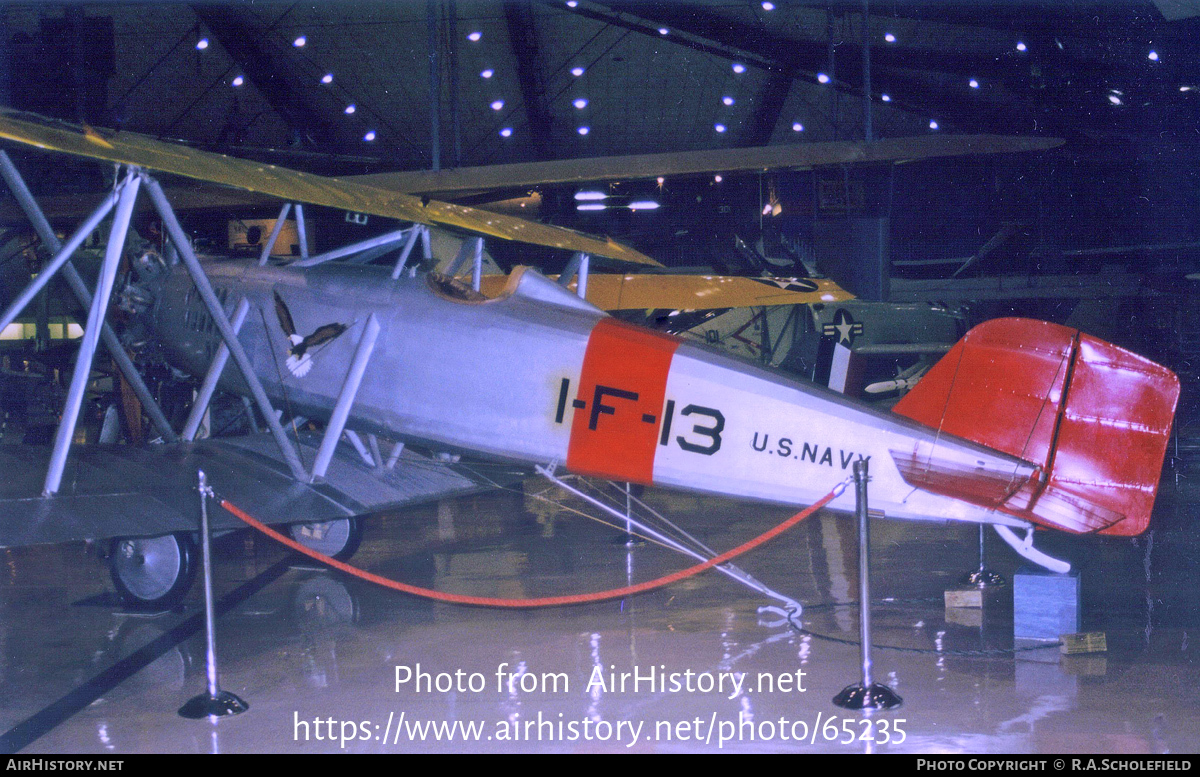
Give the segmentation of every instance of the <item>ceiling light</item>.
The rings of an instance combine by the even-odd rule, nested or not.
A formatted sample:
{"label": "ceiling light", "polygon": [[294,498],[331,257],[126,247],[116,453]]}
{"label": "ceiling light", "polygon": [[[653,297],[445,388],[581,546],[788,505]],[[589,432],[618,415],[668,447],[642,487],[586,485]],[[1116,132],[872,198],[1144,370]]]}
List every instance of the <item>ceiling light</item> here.
{"label": "ceiling light", "polygon": [[897,40],[894,34],[889,32],[884,35],[884,40],[889,43],[893,43]]}
{"label": "ceiling light", "polygon": [[741,63],[734,63],[732,66],[733,72],[740,74],[744,73],[746,69],[745,65]]}
{"label": "ceiling light", "polygon": [[196,49],[202,51],[208,48],[209,44],[209,40],[206,38],[202,38],[196,42]]}
{"label": "ceiling light", "polygon": [[732,106],[735,102],[734,98],[730,96],[724,96],[722,99],[723,104],[727,106]]}
{"label": "ceiling light", "polygon": [[501,136],[506,138],[511,137],[513,131],[511,127],[505,127],[500,130],[499,133]]}
{"label": "ceiling light", "polygon": [[326,73],[321,79],[321,84],[329,84],[333,82],[334,77],[332,73]]}
{"label": "ceiling light", "polygon": [[588,99],[580,97],[573,101],[573,106],[577,109],[583,110],[588,104]]}
{"label": "ceiling light", "polygon": [[577,128],[578,135],[579,134],[582,136],[587,135],[590,130],[588,126],[581,126]]}
{"label": "ceiling light", "polygon": [[885,93],[881,94],[881,100],[884,102],[891,102],[892,97],[891,99],[890,95],[889,95]]}
{"label": "ceiling light", "polygon": [[936,130],[940,127],[939,126],[936,120],[931,120],[929,123],[929,128],[932,130]]}
{"label": "ceiling light", "polygon": [[492,110],[497,111],[502,110],[504,106],[504,101],[498,99],[489,104]]}
{"label": "ceiling light", "polygon": [[972,78],[969,82],[969,86],[974,89],[979,89],[979,83],[976,79]]}
{"label": "ceiling light", "polygon": [[804,127],[800,122],[796,122],[792,124],[792,130],[796,132],[804,132]]}
{"label": "ceiling light", "polygon": [[1023,52],[1027,50],[1026,43],[1018,41],[1016,45],[1017,51]]}
{"label": "ceiling light", "polygon": [[720,183],[723,181],[723,177],[719,174],[718,174],[714,176],[714,182],[716,183]]}
{"label": "ceiling light", "polygon": [[602,203],[586,203],[577,205],[577,211],[598,211],[606,209],[606,205]]}
{"label": "ceiling light", "polygon": [[307,41],[305,36],[301,35],[294,39],[293,44],[297,48],[305,46]]}
{"label": "ceiling light", "polygon": [[364,141],[369,142],[376,140],[376,132],[372,130],[365,133],[364,137]]}
{"label": "ceiling light", "polygon": [[1159,60],[1159,56],[1155,50],[1150,50],[1147,56],[1149,60],[1157,62]]}
{"label": "ceiling light", "polygon": [[344,112],[349,115],[355,113],[357,107],[353,104],[350,104],[345,107]]}
{"label": "ceiling light", "polygon": [[775,10],[775,4],[769,0],[765,0],[761,3],[761,7],[766,11],[771,11]]}
{"label": "ceiling light", "polygon": [[664,27],[665,28],[659,28],[658,30],[659,34],[665,36],[669,34],[669,29]]}
{"label": "ceiling light", "polygon": [[1111,93],[1107,96],[1110,103],[1115,106],[1119,106],[1123,105],[1121,98],[1118,93]]}
{"label": "ceiling light", "polygon": [[1189,92],[1196,88],[1194,86],[1188,85],[1184,85],[1179,88],[1179,92]]}
{"label": "ceiling light", "polygon": [[657,176],[656,182],[659,187],[663,186],[665,179],[663,176],[659,176],[658,178]]}
{"label": "ceiling light", "polygon": [[472,31],[467,35],[467,39],[472,42],[477,42],[482,38],[482,33],[478,31]]}
{"label": "ceiling light", "polygon": [[824,73],[817,73],[817,81],[822,84],[826,84],[829,83],[830,79],[828,75]]}
{"label": "ceiling light", "polygon": [[571,73],[573,76],[578,77],[582,76],[586,70],[583,67],[577,66],[571,69]]}
{"label": "ceiling light", "polygon": [[578,191],[574,196],[575,201],[598,201],[606,199],[608,195],[604,191],[590,190]]}
{"label": "ceiling light", "polygon": [[232,81],[232,86],[237,87],[243,86],[244,81],[244,77],[241,75],[237,75]]}
{"label": "ceiling light", "polygon": [[724,133],[727,129],[725,125],[719,123],[714,126],[715,131],[719,133]]}
{"label": "ceiling light", "polygon": [[485,79],[489,79],[493,77],[494,73],[494,70],[490,68],[486,68],[480,72],[480,76]]}
{"label": "ceiling light", "polygon": [[573,8],[577,7],[578,3],[577,0],[567,0],[566,4],[569,8]]}
{"label": "ceiling light", "polygon": [[653,210],[659,208],[660,206],[659,202],[646,200],[647,201],[640,201],[632,202],[627,206],[632,210]]}

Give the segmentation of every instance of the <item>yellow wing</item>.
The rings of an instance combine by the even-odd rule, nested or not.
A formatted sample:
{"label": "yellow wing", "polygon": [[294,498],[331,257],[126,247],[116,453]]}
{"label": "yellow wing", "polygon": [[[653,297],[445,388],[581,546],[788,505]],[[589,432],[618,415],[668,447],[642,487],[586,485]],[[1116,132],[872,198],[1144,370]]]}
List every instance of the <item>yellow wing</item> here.
{"label": "yellow wing", "polygon": [[[678,310],[694,310],[819,303],[854,299],[852,295],[830,280],[801,278],[754,278],[737,276],[644,274],[630,275],[591,273],[587,285],[587,300],[603,310],[667,309]],[[491,275],[481,278],[481,293],[493,298],[502,292],[508,280],[506,276]]]}
{"label": "yellow wing", "polygon": [[133,133],[81,127],[27,113],[0,109],[0,137],[46,150],[139,167],[265,194],[287,200],[421,223],[455,227],[498,238],[575,251],[640,264],[660,266],[657,262],[633,249],[607,239],[454,204],[428,200],[366,184],[304,173],[286,168],[200,151]]}

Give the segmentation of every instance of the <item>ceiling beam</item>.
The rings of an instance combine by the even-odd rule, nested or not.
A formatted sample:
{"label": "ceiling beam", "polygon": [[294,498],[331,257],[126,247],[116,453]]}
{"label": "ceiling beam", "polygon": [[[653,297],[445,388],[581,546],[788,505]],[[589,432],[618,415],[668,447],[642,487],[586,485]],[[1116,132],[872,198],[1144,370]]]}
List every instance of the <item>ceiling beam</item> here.
{"label": "ceiling beam", "polygon": [[517,63],[517,73],[532,142],[533,154],[537,161],[553,159],[552,142],[552,118],[546,102],[547,92],[541,66],[542,57],[539,36],[535,24],[530,0],[504,0],[504,10],[510,44]]}
{"label": "ceiling beam", "polygon": [[244,74],[306,148],[341,148],[339,133],[332,123],[321,118],[328,110],[317,107],[297,86],[302,80],[297,68],[284,58],[268,53],[261,45],[271,37],[272,32],[235,5],[193,5],[193,10],[212,36],[243,70]]}

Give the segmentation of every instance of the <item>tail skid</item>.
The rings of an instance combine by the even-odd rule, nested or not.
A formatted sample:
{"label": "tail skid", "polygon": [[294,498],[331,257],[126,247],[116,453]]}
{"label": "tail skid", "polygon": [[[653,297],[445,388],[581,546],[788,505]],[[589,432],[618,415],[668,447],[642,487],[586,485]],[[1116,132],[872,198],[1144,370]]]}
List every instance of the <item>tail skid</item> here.
{"label": "tail skid", "polygon": [[[948,469],[939,462],[937,442],[913,450],[892,452],[905,480],[913,486],[991,508],[1045,527],[1071,532],[1134,536],[1147,529],[1179,393],[1179,380],[1171,371],[1142,357],[1072,329],[1043,322],[1020,319],[997,319],[973,328],[893,410],[949,435],[964,438],[1023,459],[1037,467],[1032,478],[1015,472],[1011,483],[981,482],[970,472]],[[1000,534],[1023,555],[1035,553],[1030,542]]]}
{"label": "tail skid", "polygon": [[1006,526],[996,524],[992,526],[998,535],[1022,557],[1052,572],[1060,574],[1068,573],[1071,568],[1070,563],[1049,556],[1033,547],[1034,530],[1031,528],[1026,530],[1024,538],[1019,538],[1012,529]]}

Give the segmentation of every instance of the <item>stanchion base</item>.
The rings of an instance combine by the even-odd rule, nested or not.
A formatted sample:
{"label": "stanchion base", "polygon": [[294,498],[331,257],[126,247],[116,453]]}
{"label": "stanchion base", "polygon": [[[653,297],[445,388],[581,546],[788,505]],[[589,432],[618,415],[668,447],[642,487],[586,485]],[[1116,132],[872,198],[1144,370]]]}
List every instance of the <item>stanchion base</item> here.
{"label": "stanchion base", "polygon": [[1006,579],[1001,575],[990,570],[984,569],[981,569],[965,574],[961,581],[961,585],[974,587],[979,589],[983,589],[1004,587],[1007,583]]}
{"label": "stanchion base", "polygon": [[214,696],[205,693],[192,698],[179,709],[178,714],[183,717],[191,719],[199,719],[209,717],[222,717],[239,714],[248,710],[250,705],[234,694],[227,691],[220,691]]}
{"label": "stanchion base", "polygon": [[833,703],[841,708],[855,710],[865,710],[870,709],[881,710],[892,709],[900,706],[903,702],[902,698],[886,685],[875,683],[866,688],[861,683],[846,687],[833,698]]}

